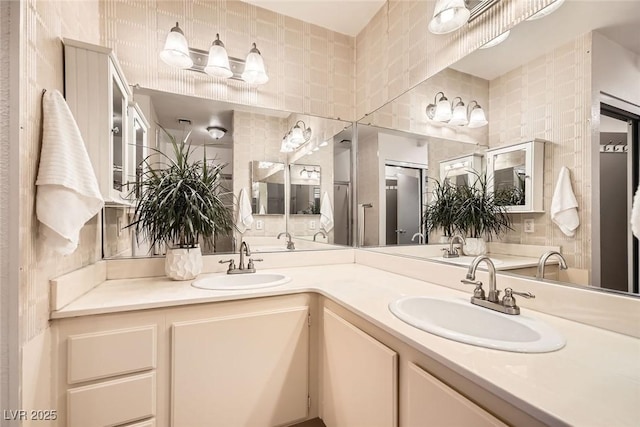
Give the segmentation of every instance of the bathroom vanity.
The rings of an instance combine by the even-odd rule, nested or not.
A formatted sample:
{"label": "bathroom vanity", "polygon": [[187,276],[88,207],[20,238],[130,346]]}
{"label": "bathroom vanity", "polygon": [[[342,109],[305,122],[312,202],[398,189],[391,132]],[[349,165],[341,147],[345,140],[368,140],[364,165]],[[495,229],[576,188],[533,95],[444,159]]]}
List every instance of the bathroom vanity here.
{"label": "bathroom vanity", "polygon": [[[458,283],[467,269],[360,250],[339,250],[309,258],[289,256],[288,266],[282,264],[283,254],[265,254],[265,265],[279,268],[261,270],[288,275],[292,281],[274,287],[239,291],[217,291],[194,288],[189,282],[176,282],[160,277],[107,280],[52,314],[55,333],[54,360],[60,426],[118,425],[140,421],[141,425],[197,425],[204,420],[218,420],[221,425],[288,425],[319,416],[328,427],[354,424],[388,426],[439,425],[445,420],[467,425],[636,425],[640,412],[633,399],[638,395],[640,339],[544,314],[550,285],[520,278],[498,277],[498,288],[509,286],[539,294],[534,302],[518,300],[524,314],[548,323],[566,337],[568,345],[556,352],[536,354],[506,352],[463,344],[433,335],[402,322],[389,311],[388,305],[402,296],[415,295],[469,299],[472,289]],[[339,255],[343,262],[323,266],[324,258]],[[630,319],[630,333],[640,334],[634,323],[638,319]],[[416,276],[429,277],[429,282],[418,280]],[[600,349],[597,354],[590,350],[595,344]],[[58,289],[66,285],[63,279],[57,283]],[[577,402],[590,402],[577,409]]]}

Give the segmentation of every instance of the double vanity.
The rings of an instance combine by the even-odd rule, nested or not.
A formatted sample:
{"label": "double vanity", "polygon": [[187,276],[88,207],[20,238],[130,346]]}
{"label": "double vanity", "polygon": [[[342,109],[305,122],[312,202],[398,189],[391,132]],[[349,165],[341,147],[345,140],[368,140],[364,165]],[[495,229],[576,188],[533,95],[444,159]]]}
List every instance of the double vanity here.
{"label": "double vanity", "polygon": [[[460,282],[467,277],[468,268],[427,262],[364,250],[345,249],[309,252],[264,253],[256,273],[226,275],[228,255],[205,257],[205,273],[193,282],[175,282],[162,277],[139,277],[154,274],[154,260],[109,260],[92,267],[91,279],[98,285],[51,312],[57,339],[54,352],[58,402],[62,426],[117,425],[136,422],[136,426],[201,425],[204,420],[218,420],[220,425],[289,425],[319,416],[328,427],[345,425],[390,426],[443,425],[637,425],[640,341],[636,318],[630,320],[625,335],[585,324],[598,323],[599,311],[627,301],[610,295],[596,303],[589,292],[499,274],[496,287],[501,290],[507,287],[536,294],[536,299],[516,298],[523,313],[511,316],[470,304],[473,288]],[[51,290],[57,297],[88,278],[77,272],[57,280]],[[561,302],[568,294],[585,306],[566,310]],[[487,272],[478,270],[476,279],[489,286]]]}

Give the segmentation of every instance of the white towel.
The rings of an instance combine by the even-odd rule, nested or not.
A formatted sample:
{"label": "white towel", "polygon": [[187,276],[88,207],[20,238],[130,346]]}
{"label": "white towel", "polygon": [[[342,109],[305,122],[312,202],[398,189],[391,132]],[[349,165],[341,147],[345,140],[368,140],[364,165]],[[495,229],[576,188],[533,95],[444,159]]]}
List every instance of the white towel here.
{"label": "white towel", "polygon": [[324,192],[321,202],[320,209],[320,223],[323,229],[327,232],[331,231],[334,226],[333,212],[328,193]]}
{"label": "white towel", "polygon": [[630,222],[633,234],[636,238],[640,238],[640,184],[634,196],[633,201],[631,214],[631,218]]}
{"label": "white towel", "polygon": [[236,224],[239,232],[243,233],[250,228],[254,221],[252,213],[252,209],[250,201],[247,192],[243,187],[240,191],[238,198],[238,210]]}
{"label": "white towel", "polygon": [[86,222],[101,210],[104,203],[93,168],[79,129],[61,93],[55,90],[45,92],[43,99],[43,132],[41,154],[37,179],[36,214],[41,224],[40,231],[49,247],[60,254],[67,255],[75,251],[78,244],[80,230]]}
{"label": "white towel", "polygon": [[566,167],[562,167],[559,174],[551,204],[551,219],[560,229],[566,236],[574,236],[576,230],[579,225],[579,218],[577,210],[578,204],[572,189],[570,178],[570,170]]}

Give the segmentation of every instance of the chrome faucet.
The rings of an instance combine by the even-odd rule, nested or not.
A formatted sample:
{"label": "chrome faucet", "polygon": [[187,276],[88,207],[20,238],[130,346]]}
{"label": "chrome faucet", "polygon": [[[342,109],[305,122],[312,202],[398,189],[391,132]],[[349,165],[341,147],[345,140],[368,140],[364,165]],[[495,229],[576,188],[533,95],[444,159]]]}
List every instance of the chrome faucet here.
{"label": "chrome faucet", "polygon": [[[474,259],[469,268],[465,279],[460,281],[465,284],[470,284],[475,286],[474,292],[471,298],[471,303],[477,305],[507,314],[515,315],[520,314],[520,309],[517,305],[513,294],[518,295],[528,299],[536,297],[528,292],[525,293],[513,291],[510,287],[505,289],[505,296],[500,300],[499,295],[500,291],[496,288],[496,272],[495,267],[490,258],[485,255],[480,255]],[[475,276],[478,266],[483,261],[486,263],[489,275],[489,291],[486,297],[481,281],[476,280]]]}
{"label": "chrome faucet", "polygon": [[418,244],[424,244],[425,238],[423,234],[419,232],[417,232],[412,236],[411,241],[414,242],[417,236],[418,240]]}
{"label": "chrome faucet", "polygon": [[316,232],[313,237],[313,241],[316,241],[317,236],[320,235],[326,239],[327,238],[327,234],[322,230],[321,230],[317,232]]}
{"label": "chrome faucet", "polygon": [[226,274],[234,274],[255,273],[255,269],[254,262],[264,261],[261,259],[249,259],[247,266],[245,267],[244,263],[244,259],[245,253],[247,257],[251,256],[251,252],[248,244],[243,240],[240,245],[240,258],[238,267],[236,268],[235,264],[233,259],[227,260],[220,260],[219,263],[229,263],[229,267]]}
{"label": "chrome faucet", "polygon": [[462,247],[458,248],[459,247],[454,247],[454,243],[457,241],[461,243],[462,245],[467,244],[463,236],[459,234],[456,234],[450,238],[449,245],[448,249],[445,248],[441,250],[444,251],[443,258],[454,258],[460,256],[459,251],[462,252]]}
{"label": "chrome faucet", "polygon": [[278,234],[277,239],[280,239],[283,235],[287,237],[287,239],[288,239],[286,248],[289,250],[295,250],[295,246],[290,233],[288,232],[280,232],[282,233]]}
{"label": "chrome faucet", "polygon": [[552,250],[545,253],[540,257],[537,268],[536,278],[544,279],[545,270],[546,262],[550,257],[555,255],[559,261],[560,269],[565,270],[568,268],[565,260],[561,253],[557,251]]}

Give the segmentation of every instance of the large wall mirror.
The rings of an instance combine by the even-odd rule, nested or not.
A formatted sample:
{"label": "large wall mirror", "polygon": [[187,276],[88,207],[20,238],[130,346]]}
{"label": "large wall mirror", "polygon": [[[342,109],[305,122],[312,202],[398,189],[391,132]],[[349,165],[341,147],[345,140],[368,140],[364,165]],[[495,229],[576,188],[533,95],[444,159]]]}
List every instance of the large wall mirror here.
{"label": "large wall mirror", "polygon": [[[513,28],[505,41],[493,47],[476,51],[362,119],[358,123],[358,203],[361,226],[358,235],[361,245],[383,252],[467,265],[469,260],[442,258],[441,250],[448,240],[438,232],[427,234],[422,227],[418,234],[405,239],[393,238],[400,228],[390,206],[395,206],[387,188],[388,176],[383,167],[394,162],[405,162],[427,177],[408,193],[421,204],[406,207],[413,213],[413,227],[421,227],[425,206],[433,200],[435,184],[445,179],[466,185],[475,173],[483,175],[487,165],[487,151],[533,140],[543,140],[542,187],[535,192],[542,200],[542,209],[509,214],[512,229],[488,241],[488,252],[501,272],[534,277],[539,256],[550,250],[562,252],[569,269],[560,269],[557,260],[548,265],[544,279],[576,286],[638,294],[638,244],[629,227],[632,198],[639,184],[638,142],[640,109],[640,39],[637,35],[640,21],[636,3],[624,1],[569,2],[552,14],[541,19],[525,21]],[[573,235],[567,235],[551,219],[551,207],[558,178],[563,167],[567,170],[577,205],[579,224]],[[531,188],[521,160],[511,159],[502,178],[512,184],[520,182],[523,189]],[[454,114],[441,121],[436,110],[444,95]],[[484,115],[470,127],[477,105],[482,107]],[[455,122],[457,106],[468,114],[465,121]],[[400,198],[401,187],[397,184],[395,197]]]}
{"label": "large wall mirror", "polygon": [[[148,124],[146,148],[136,147],[136,151],[153,156],[158,151],[171,153],[170,134],[179,141],[185,139],[192,144],[195,159],[206,158],[226,165],[222,170],[222,196],[237,218],[238,198],[242,189],[248,196],[254,222],[242,233],[236,232],[231,236],[215,236],[213,247],[202,247],[204,254],[236,252],[241,240],[246,240],[254,251],[287,251],[286,240],[277,239],[278,233],[287,232],[291,234],[297,250],[317,250],[338,248],[350,244],[349,198],[350,190],[349,148],[345,148],[343,133],[352,126],[350,122],[235,104],[164,92],[134,86],[133,101]],[[152,248],[143,240],[137,240],[131,228],[127,228],[133,217],[132,207],[110,205],[105,208],[103,219],[103,249],[105,258],[159,256],[164,254],[163,248]],[[297,123],[305,123],[305,140],[296,150],[283,150],[283,138]],[[302,207],[290,207],[294,189],[301,196],[296,186],[313,184]],[[325,197],[325,218],[330,218],[332,225],[322,227],[320,211],[321,196]],[[303,212],[309,215],[291,215]],[[300,175],[298,168],[306,170]]]}

